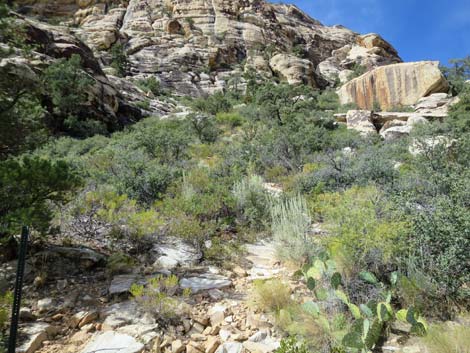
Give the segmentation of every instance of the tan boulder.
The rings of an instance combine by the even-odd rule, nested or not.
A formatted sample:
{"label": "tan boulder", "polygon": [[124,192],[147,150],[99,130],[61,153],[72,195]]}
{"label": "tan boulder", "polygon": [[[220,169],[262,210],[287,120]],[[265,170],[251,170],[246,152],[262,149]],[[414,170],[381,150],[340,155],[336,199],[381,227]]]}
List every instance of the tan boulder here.
{"label": "tan boulder", "polygon": [[316,86],[314,78],[314,73],[313,66],[311,62],[307,60],[299,58],[293,55],[287,54],[278,54],[272,57],[269,64],[273,71],[277,73],[290,84],[308,84],[314,86]]}
{"label": "tan boulder", "polygon": [[448,82],[442,74],[438,66],[438,62],[425,61],[419,62],[395,64],[377,68],[343,85],[338,91],[339,98],[342,104],[355,104],[362,109],[373,109],[374,105],[378,104],[384,110],[397,106],[407,106],[415,104],[422,98],[434,93],[447,92],[449,88]]}
{"label": "tan boulder", "polygon": [[373,115],[371,111],[365,110],[349,110],[346,116],[347,126],[348,129],[353,129],[360,132],[362,134],[377,133],[377,130],[372,121]]}
{"label": "tan boulder", "polygon": [[359,45],[367,49],[380,48],[384,49],[387,54],[389,54],[393,56],[398,56],[396,49],[379,35],[375,33],[371,33],[360,36],[359,36],[357,41]]}

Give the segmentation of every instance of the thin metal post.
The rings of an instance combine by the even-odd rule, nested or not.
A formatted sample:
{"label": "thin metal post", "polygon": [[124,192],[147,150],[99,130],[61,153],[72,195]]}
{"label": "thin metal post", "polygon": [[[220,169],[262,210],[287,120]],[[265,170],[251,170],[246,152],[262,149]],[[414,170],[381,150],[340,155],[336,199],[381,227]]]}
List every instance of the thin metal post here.
{"label": "thin metal post", "polygon": [[8,353],[15,353],[16,349],[16,344],[18,328],[22,293],[22,289],[24,273],[26,258],[27,247],[28,243],[29,231],[28,227],[24,226],[22,230],[18,260],[17,269],[17,273],[15,286],[14,299],[13,305],[9,340]]}

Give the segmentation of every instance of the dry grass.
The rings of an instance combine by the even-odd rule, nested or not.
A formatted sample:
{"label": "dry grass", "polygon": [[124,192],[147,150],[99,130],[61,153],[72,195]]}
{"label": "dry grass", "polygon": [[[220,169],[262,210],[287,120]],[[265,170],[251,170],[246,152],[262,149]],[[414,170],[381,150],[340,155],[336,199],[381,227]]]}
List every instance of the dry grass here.
{"label": "dry grass", "polygon": [[253,288],[251,294],[251,301],[254,306],[264,312],[272,312],[279,313],[281,309],[286,308],[294,302],[291,298],[291,290],[288,284],[278,279],[272,279],[270,280],[257,280],[253,282]]}
{"label": "dry grass", "polygon": [[430,353],[470,353],[470,328],[466,326],[441,324],[439,325],[433,325],[430,329],[428,335],[423,340]]}

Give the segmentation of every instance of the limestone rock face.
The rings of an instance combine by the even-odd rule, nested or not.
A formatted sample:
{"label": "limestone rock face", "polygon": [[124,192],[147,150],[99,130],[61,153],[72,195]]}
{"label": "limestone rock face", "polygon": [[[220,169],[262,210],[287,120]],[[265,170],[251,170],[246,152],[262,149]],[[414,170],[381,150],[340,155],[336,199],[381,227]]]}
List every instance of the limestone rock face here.
{"label": "limestone rock face", "polygon": [[421,62],[406,63],[390,65],[377,68],[347,83],[340,88],[338,92],[342,104],[354,103],[362,109],[372,109],[376,103],[384,110],[397,106],[407,106],[415,104],[422,98],[434,93],[447,92],[449,88],[448,83],[438,68],[438,62],[425,61]]}

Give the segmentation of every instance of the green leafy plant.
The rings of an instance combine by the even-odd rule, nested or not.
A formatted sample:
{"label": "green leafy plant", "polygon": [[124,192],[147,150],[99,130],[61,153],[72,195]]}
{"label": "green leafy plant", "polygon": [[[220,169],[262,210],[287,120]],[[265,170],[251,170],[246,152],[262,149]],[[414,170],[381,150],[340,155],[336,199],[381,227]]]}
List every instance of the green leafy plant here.
{"label": "green leafy plant", "polygon": [[[316,259],[310,268],[306,266],[297,273],[304,276],[308,288],[313,291],[318,301],[328,300],[328,293],[331,293],[347,307],[353,320],[350,330],[342,337],[341,342],[343,346],[356,352],[365,353],[371,352],[394,320],[399,320],[411,325],[411,333],[419,335],[425,335],[427,331],[427,326],[425,322],[413,308],[403,309],[395,311],[391,304],[398,280],[398,273],[394,272],[390,278],[390,288],[378,280],[373,273],[364,270],[358,275],[362,281],[380,287],[382,300],[378,301],[372,300],[364,304],[357,305],[351,301],[347,293],[342,289],[343,281],[341,274],[335,271],[336,265],[331,259],[324,260]],[[306,309],[318,318],[322,317],[320,307],[315,302],[311,302]],[[326,288],[318,284],[326,275],[329,279]]]}
{"label": "green leafy plant", "polygon": [[276,353],[308,353],[310,352],[305,342],[300,342],[294,337],[291,337],[287,338],[281,339],[280,346],[276,351]]}

